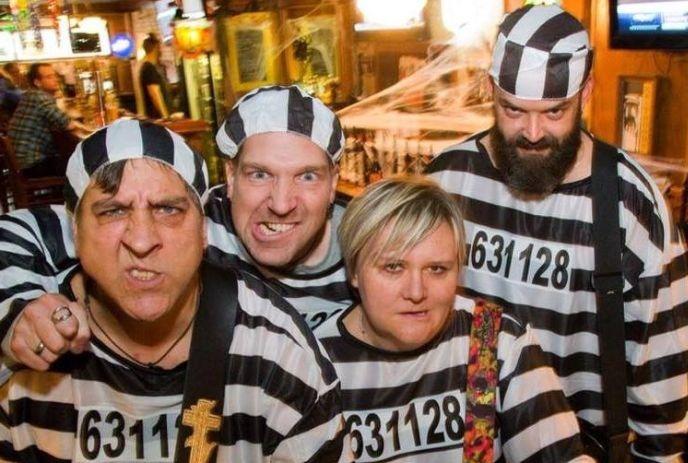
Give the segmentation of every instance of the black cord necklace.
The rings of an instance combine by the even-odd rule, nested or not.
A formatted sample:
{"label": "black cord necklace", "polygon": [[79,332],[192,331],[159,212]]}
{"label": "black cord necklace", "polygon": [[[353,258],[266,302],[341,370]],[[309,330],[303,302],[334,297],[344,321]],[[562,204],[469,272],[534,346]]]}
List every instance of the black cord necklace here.
{"label": "black cord necklace", "polygon": [[181,341],[189,331],[195,319],[200,302],[200,296],[202,289],[199,287],[196,304],[196,310],[186,327],[177,339],[173,341],[166,351],[156,360],[152,362],[145,363],[138,360],[119,345],[102,327],[98,322],[94,315],[90,305],[90,298],[87,283],[84,299],[84,304],[88,314],[98,329],[114,347],[128,359],[134,363],[146,367],[155,367],[166,358],[166,357]]}

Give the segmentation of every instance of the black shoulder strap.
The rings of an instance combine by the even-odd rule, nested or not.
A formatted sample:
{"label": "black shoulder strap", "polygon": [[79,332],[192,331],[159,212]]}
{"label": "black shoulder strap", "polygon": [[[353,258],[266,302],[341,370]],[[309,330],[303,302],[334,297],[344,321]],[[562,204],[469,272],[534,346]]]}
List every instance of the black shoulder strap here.
{"label": "black shoulder strap", "polygon": [[237,277],[231,270],[221,270],[205,262],[201,269],[203,287],[198,312],[195,319],[185,381],[181,423],[178,432],[175,456],[175,463],[198,461],[214,461],[221,423],[226,379],[226,358],[229,351],[236,320],[238,298]]}
{"label": "black shoulder strap", "polygon": [[595,255],[595,267],[593,282],[596,293],[597,309],[597,323],[601,368],[603,399],[606,428],[608,462],[624,462],[628,454],[628,417],[626,387],[627,381],[626,374],[623,287],[621,233],[619,221],[619,195],[617,165],[618,161],[618,151],[613,147],[595,140],[592,165],[593,223],[592,227]]}

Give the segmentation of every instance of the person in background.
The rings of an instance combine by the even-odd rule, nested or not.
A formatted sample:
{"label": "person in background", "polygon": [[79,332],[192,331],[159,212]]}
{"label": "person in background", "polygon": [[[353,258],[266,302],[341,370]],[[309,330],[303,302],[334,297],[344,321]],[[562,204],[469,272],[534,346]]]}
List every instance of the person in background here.
{"label": "person in background", "polygon": [[[80,262],[60,286],[60,292],[84,305],[87,311],[80,323],[93,334],[79,353],[67,353],[46,372],[19,369],[0,390],[0,461],[172,461],[181,428],[192,427],[186,446],[197,440],[204,445],[209,431],[216,430],[217,460],[190,457],[190,461],[246,462],[335,462],[342,453],[343,426],[336,373],[300,315],[250,274],[218,269],[202,261],[206,239],[202,206],[209,178],[205,164],[176,133],[147,122],[120,120],[83,140],[68,163],[65,200],[74,222],[71,230]],[[230,330],[234,330],[229,347],[215,344],[222,398],[205,389],[200,397],[222,401],[204,421],[186,419],[195,407],[182,411],[182,396],[209,378],[189,368],[189,351],[200,342],[206,359],[214,330]],[[59,328],[80,316],[67,305],[54,305],[49,323]],[[47,359],[54,355],[55,339],[41,339],[33,332],[29,342],[34,353]],[[231,298],[237,299],[236,317],[223,326],[212,322],[230,306]],[[216,294],[234,279],[236,294]],[[203,330],[192,329],[202,319]]]}
{"label": "person in background", "polygon": [[[593,53],[586,30],[578,20],[557,6],[526,6],[507,15],[500,27],[491,68],[495,122],[492,128],[442,152],[429,166],[428,174],[456,199],[464,214],[470,253],[460,283],[469,295],[499,301],[507,312],[531,324],[561,380],[569,400],[590,439],[590,447],[606,453],[610,445],[597,446],[606,422],[603,410],[598,328],[599,313],[610,308],[597,306],[594,282],[595,254],[592,227],[592,186],[593,156],[614,155],[617,174],[606,188],[618,188],[625,331],[625,363],[617,369],[626,372],[628,421],[633,461],[678,462],[688,443],[688,288],[686,250],[656,183],[631,156],[596,139],[581,126],[582,107],[591,97],[593,82],[590,75]],[[622,434],[615,441],[625,445],[627,437]]]}
{"label": "person in background", "polygon": [[161,42],[151,33],[143,42],[143,48],[145,52],[145,56],[139,72],[139,80],[144,99],[146,116],[151,119],[165,119],[170,116],[169,97],[169,86],[164,71],[160,66]]}
{"label": "person in background", "polygon": [[355,462],[418,462],[543,462],[594,461],[584,454],[576,417],[569,407],[557,377],[539,345],[534,329],[511,315],[502,315],[499,306],[456,296],[456,284],[465,252],[462,216],[452,197],[428,178],[387,179],[370,186],[348,205],[339,228],[339,239],[349,278],[359,297],[353,305],[315,330],[336,368],[341,383],[344,413]]}
{"label": "person in background", "polygon": [[[220,267],[245,269],[265,281],[274,292],[295,307],[313,328],[350,305],[352,299],[336,237],[336,231],[345,206],[334,198],[339,171],[337,165],[344,144],[343,133],[337,116],[319,100],[307,94],[297,86],[272,86],[257,89],[243,97],[229,113],[217,135],[218,146],[226,158],[227,184],[211,188],[205,209],[208,240],[207,259]],[[15,211],[0,218],[0,287],[0,335],[3,339],[2,353],[32,368],[45,369],[53,358],[37,357],[28,346],[26,338],[36,333],[42,340],[57,337],[62,340],[55,353],[78,348],[88,336],[74,324],[60,325],[65,330],[57,332],[50,320],[50,312],[59,303],[70,304],[64,295],[55,295],[59,286],[76,264],[73,241],[69,232],[69,219],[63,208],[56,206],[47,211],[30,209]],[[14,299],[33,300],[22,312],[9,308]],[[47,267],[37,265],[43,260],[52,263]],[[84,310],[75,305],[73,311]]]}
{"label": "person in background", "polygon": [[18,89],[22,90],[26,90],[28,87],[27,79],[21,68],[18,63],[14,62],[9,62],[4,64],[3,69],[5,73],[11,80],[14,86]]}
{"label": "person in background", "polygon": [[20,71],[17,63],[10,62],[3,65],[0,69],[0,128],[5,129],[18,104],[21,97],[22,91],[14,78]]}
{"label": "person in background", "polygon": [[64,176],[68,157],[59,156],[57,147],[54,142],[52,131],[68,131],[87,130],[82,124],[69,118],[70,117],[57,107],[55,97],[60,88],[57,74],[51,65],[46,63],[34,63],[30,67],[26,77],[32,87],[24,93],[9,123],[8,134],[18,161],[22,174],[27,177]]}

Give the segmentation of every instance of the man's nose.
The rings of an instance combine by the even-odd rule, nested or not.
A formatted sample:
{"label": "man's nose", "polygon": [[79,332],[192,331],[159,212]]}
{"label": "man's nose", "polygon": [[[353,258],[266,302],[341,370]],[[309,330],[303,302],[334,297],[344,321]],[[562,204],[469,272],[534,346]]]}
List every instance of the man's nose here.
{"label": "man's nose", "polygon": [[544,137],[544,133],[542,125],[539,114],[531,114],[527,116],[526,126],[523,131],[523,135],[529,142],[534,143],[538,142]]}
{"label": "man's nose", "polygon": [[271,211],[277,215],[286,215],[292,211],[296,206],[296,187],[293,183],[287,179],[277,179],[273,185],[271,192],[269,207]]}
{"label": "man's nose", "polygon": [[139,211],[131,214],[127,226],[123,239],[124,244],[132,253],[138,257],[143,257],[151,253],[161,245],[161,241],[155,220],[150,212]]}

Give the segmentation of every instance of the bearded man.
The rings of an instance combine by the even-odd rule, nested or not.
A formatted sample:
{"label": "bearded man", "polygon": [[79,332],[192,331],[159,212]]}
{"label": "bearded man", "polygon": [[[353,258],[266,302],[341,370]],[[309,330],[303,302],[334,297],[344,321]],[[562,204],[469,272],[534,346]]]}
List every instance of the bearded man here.
{"label": "bearded man", "polygon": [[[440,154],[429,167],[429,174],[456,198],[464,213],[468,247],[467,265],[460,283],[468,295],[496,300],[509,312],[532,324],[561,381],[573,409],[591,436],[606,436],[610,414],[605,413],[605,401],[621,394],[626,383],[628,418],[620,421],[633,432],[616,436],[614,444],[631,453],[635,461],[680,461],[686,448],[688,396],[688,317],[684,316],[688,292],[685,251],[661,194],[651,178],[632,157],[602,142],[581,127],[581,108],[590,98],[594,83],[590,75],[593,54],[587,33],[580,22],[557,6],[526,6],[507,15],[500,27],[491,65],[495,126]],[[619,337],[620,357],[621,387],[603,394],[599,334],[600,312],[614,308],[598,305],[593,279],[596,275],[594,226],[593,217],[593,159],[608,155],[615,166],[603,192],[618,190],[619,228],[604,231],[620,235],[621,245],[620,320],[615,329],[626,329]],[[601,453],[610,450],[610,442],[599,445]]]}

